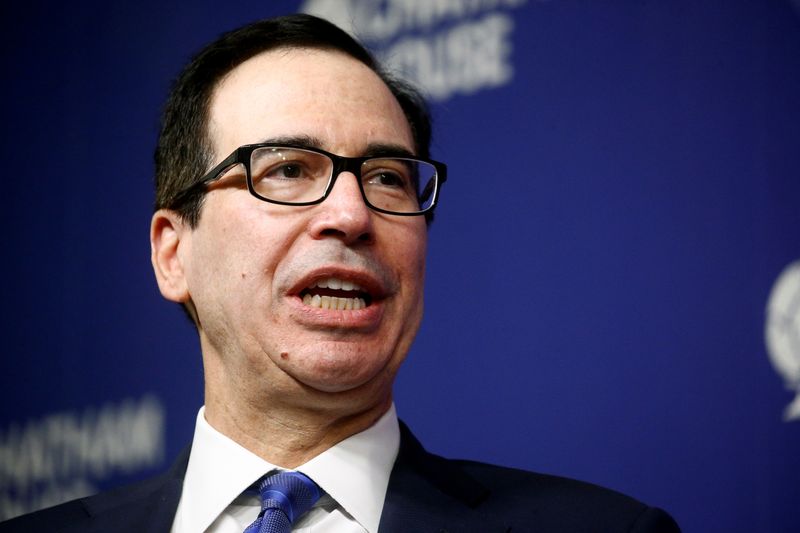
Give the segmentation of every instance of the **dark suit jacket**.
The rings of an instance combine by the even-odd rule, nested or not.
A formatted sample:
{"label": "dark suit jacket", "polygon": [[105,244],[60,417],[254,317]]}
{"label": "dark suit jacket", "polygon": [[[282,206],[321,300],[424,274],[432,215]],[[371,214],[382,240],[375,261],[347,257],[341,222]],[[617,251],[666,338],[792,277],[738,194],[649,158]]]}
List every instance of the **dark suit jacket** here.
{"label": "dark suit jacket", "polygon": [[[401,448],[391,475],[379,529],[381,533],[499,533],[503,532],[570,533],[674,533],[680,530],[666,513],[615,492],[582,482],[468,461],[449,460],[426,452],[405,426],[401,422]],[[35,532],[92,533],[169,532],[178,505],[189,454],[188,447],[166,474],[138,484],[70,502],[0,524],[0,533]]]}

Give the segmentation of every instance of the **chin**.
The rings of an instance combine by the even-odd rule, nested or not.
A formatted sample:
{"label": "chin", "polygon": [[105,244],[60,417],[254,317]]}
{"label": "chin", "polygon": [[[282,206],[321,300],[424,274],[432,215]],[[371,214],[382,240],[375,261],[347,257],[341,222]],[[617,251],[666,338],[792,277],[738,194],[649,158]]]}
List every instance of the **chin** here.
{"label": "chin", "polygon": [[394,372],[389,372],[391,357],[369,358],[354,354],[330,353],[323,355],[312,356],[288,365],[285,369],[296,380],[306,386],[324,393],[346,393],[352,391],[358,391],[375,386],[379,388],[391,387]]}

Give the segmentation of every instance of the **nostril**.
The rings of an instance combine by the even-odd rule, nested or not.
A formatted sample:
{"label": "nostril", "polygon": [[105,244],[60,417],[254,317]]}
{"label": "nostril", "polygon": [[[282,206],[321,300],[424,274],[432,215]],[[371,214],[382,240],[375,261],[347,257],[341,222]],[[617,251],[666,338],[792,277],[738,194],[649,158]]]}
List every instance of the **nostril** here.
{"label": "nostril", "polygon": [[320,232],[321,235],[326,236],[342,237],[346,234],[342,231],[334,228],[326,228]]}
{"label": "nostril", "polygon": [[349,242],[354,242],[369,243],[373,241],[373,234],[369,231],[364,231],[359,233],[353,238],[351,238],[351,233],[332,227],[328,227],[319,232],[319,237],[332,237],[348,241]]}

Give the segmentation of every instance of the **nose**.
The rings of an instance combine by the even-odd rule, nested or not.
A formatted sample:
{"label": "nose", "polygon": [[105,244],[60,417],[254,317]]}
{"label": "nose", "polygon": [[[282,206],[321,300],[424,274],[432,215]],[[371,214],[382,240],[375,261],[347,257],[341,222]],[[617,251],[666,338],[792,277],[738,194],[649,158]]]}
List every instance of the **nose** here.
{"label": "nose", "polygon": [[335,181],[333,188],[327,198],[315,208],[317,212],[311,226],[312,235],[316,238],[334,237],[343,240],[347,245],[359,242],[372,242],[374,237],[373,230],[373,214],[370,208],[366,205],[360,189],[357,176],[350,172],[342,172]]}

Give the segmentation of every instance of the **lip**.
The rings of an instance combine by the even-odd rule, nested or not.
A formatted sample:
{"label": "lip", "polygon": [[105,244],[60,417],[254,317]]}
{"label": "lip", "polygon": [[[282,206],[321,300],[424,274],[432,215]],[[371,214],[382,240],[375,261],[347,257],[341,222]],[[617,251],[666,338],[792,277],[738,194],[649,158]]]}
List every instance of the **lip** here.
{"label": "lip", "polygon": [[[363,270],[337,266],[328,266],[315,269],[301,277],[286,293],[286,297],[296,319],[306,325],[319,328],[352,329],[366,331],[372,330],[378,326],[383,316],[385,308],[385,300],[389,295],[391,291],[385,282],[371,272]],[[303,303],[300,295],[307,287],[320,280],[331,277],[350,281],[359,285],[370,295],[370,305],[362,309],[343,311],[339,310],[323,309],[308,306]]]}

